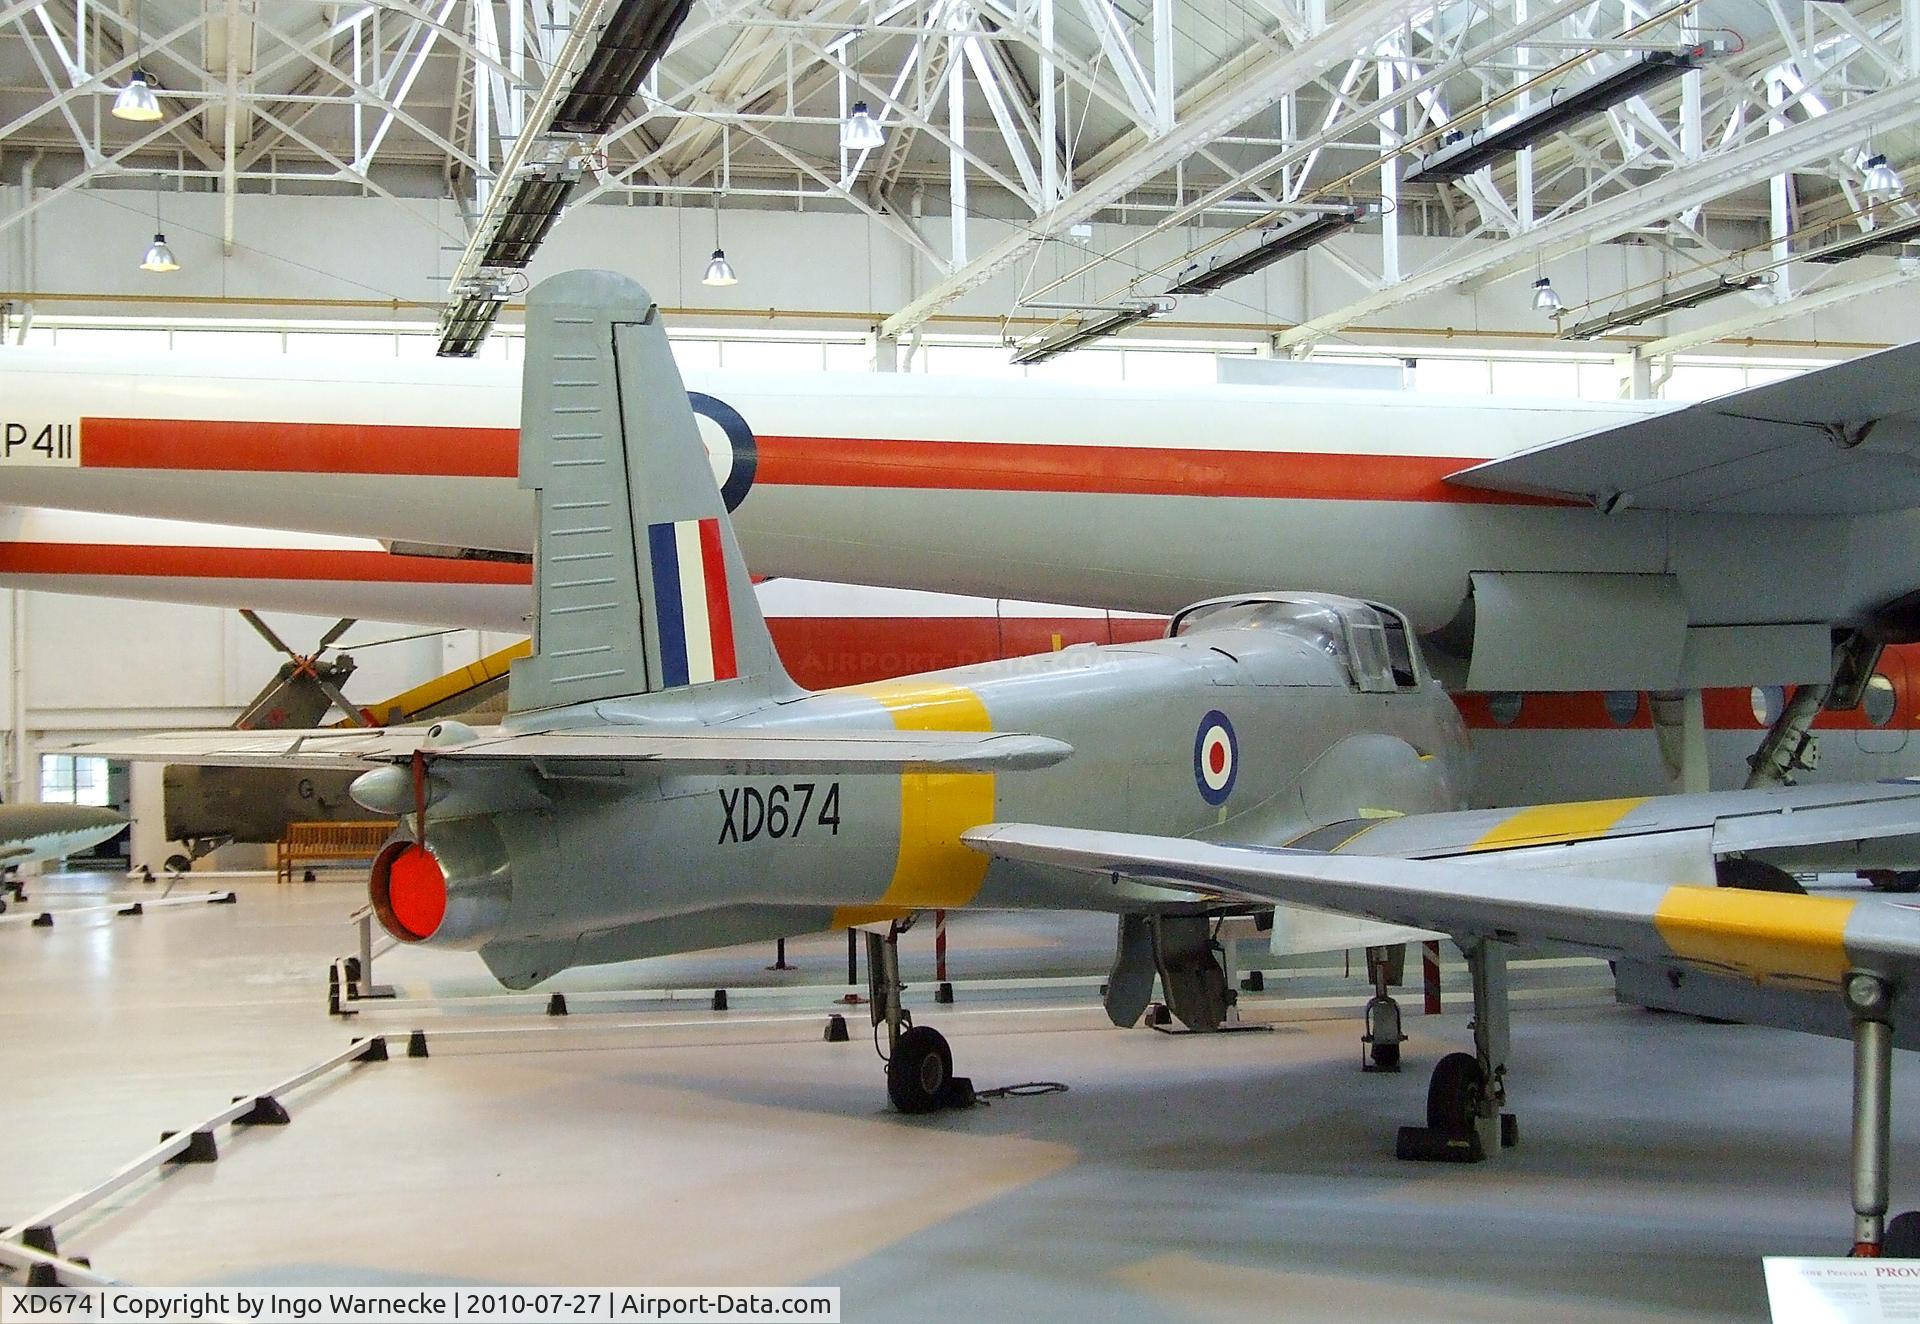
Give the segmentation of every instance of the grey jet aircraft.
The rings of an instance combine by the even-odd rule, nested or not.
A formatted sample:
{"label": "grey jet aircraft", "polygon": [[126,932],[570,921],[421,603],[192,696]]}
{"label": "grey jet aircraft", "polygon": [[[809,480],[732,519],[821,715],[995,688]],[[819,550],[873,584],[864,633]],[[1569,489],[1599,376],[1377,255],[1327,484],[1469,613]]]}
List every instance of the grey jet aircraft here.
{"label": "grey jet aircraft", "polygon": [[[901,1007],[895,938],[917,911],[966,907],[1089,909],[1117,916],[1118,943],[1105,1006],[1116,1025],[1135,1024],[1155,991],[1189,1028],[1219,1028],[1233,999],[1211,937],[1222,915],[1272,912],[1281,928],[1300,905],[1453,935],[1474,975],[1474,1046],[1434,1067],[1425,1126],[1402,1129],[1405,1158],[1488,1159],[1512,1141],[1506,951],[1523,940],[1606,957],[1681,996],[1733,999],[1745,1019],[1852,1036],[1856,1045],[1854,1244],[1865,1255],[1885,1246],[1889,1050],[1918,1022],[1904,1016],[1920,961],[1920,915],[1886,901],[1795,895],[1786,868],[1910,867],[1920,853],[1920,785],[1811,787],[1468,811],[1462,721],[1430,673],[1405,616],[1385,604],[1310,592],[1242,593],[1188,607],[1155,642],[1090,646],[834,691],[803,692],[779,666],[652,300],[629,280],[576,272],[542,283],[530,296],[519,480],[538,500],[536,654],[514,664],[503,724],[142,737],[90,750],[115,756],[300,768],[363,767],[355,798],[406,823],[371,869],[371,900],[383,926],[403,943],[474,949],[506,986],[523,989],[567,968],[842,926],[868,928],[890,1100],[908,1113],[966,1101],[945,1039]],[[1398,1065],[1399,1014],[1382,987],[1368,1008],[1366,1041],[1375,1064]],[[1781,890],[1716,886],[1722,876]]]}

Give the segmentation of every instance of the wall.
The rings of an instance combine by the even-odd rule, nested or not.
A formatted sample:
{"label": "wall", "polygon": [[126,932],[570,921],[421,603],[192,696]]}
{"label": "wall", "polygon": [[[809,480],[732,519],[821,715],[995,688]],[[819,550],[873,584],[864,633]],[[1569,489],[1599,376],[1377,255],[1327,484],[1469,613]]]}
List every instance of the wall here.
{"label": "wall", "polygon": [[[0,288],[16,299],[36,293],[45,312],[430,320],[464,236],[452,205],[427,201],[242,195],[237,201],[239,244],[233,257],[220,256],[220,197],[192,192],[159,194],[160,222],[185,269],[167,276],[144,273],[136,265],[155,227],[154,193],[93,188],[62,196],[35,213],[35,258],[24,259],[12,232],[0,232]],[[593,264],[632,273],[684,319],[727,325],[860,331],[929,283],[936,273],[879,221],[844,214],[727,210],[720,213],[720,238],[742,281],[726,290],[697,283],[715,241],[710,209],[577,205],[563,220],[531,269],[532,278]],[[1263,325],[1291,322],[1349,301],[1366,288],[1350,270],[1319,252],[1278,264],[1208,298],[1186,300],[1154,334],[1259,339]],[[1447,292],[1387,311],[1376,322],[1459,339],[1549,345],[1549,323],[1530,307],[1530,279],[1522,276],[1487,286]],[[1920,301],[1897,289],[1765,328],[1763,340],[1875,343],[1920,338]],[[993,334],[1021,291],[1037,289],[1085,256],[1080,244],[1063,241],[1042,245],[1031,258],[952,304],[944,328]],[[1570,305],[1660,275],[1659,249],[1608,244],[1545,268]],[[1126,256],[1138,268],[1172,261],[1208,232],[1190,228],[1158,236]],[[1639,329],[1643,336],[1721,320],[1753,305],[1739,294]],[[1052,302],[1109,301],[1127,291],[1081,280],[1047,295]],[[1334,242],[1364,270],[1379,268],[1379,237],[1355,233]],[[1409,236],[1400,241],[1409,271],[1462,243]],[[1090,246],[1106,252],[1140,231],[1131,226],[1098,225]],[[977,253],[1007,232],[1004,222],[975,222],[969,240]],[[1847,279],[1885,268],[1890,259],[1864,259],[1834,273]],[[936,249],[945,250],[945,218],[920,223]],[[10,185],[3,216],[21,206],[21,190]],[[1350,332],[1334,339],[1364,343],[1376,337]],[[95,296],[75,303],[47,296]]]}

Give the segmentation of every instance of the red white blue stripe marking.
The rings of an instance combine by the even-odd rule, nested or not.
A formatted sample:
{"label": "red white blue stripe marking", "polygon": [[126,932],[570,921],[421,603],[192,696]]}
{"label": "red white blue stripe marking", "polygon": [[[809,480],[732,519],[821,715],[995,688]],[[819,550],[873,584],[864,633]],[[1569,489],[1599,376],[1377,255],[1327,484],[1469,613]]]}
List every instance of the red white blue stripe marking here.
{"label": "red white blue stripe marking", "polygon": [[738,674],[730,601],[718,518],[651,524],[648,531],[660,641],[663,688],[673,688],[736,678]]}

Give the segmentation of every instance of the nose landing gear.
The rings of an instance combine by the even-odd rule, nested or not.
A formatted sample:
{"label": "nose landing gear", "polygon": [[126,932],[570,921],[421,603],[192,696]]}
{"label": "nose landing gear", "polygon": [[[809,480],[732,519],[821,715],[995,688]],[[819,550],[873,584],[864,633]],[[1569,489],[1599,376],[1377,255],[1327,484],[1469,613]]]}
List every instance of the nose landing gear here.
{"label": "nose landing gear", "polygon": [[1507,1063],[1510,1047],[1510,1003],[1505,947],[1494,941],[1480,939],[1462,943],[1468,959],[1473,988],[1475,1053],[1452,1053],[1440,1059],[1429,1082],[1426,1127],[1402,1127],[1397,1135],[1396,1158],[1414,1161],[1480,1162],[1517,1143],[1517,1119],[1505,1111]]}

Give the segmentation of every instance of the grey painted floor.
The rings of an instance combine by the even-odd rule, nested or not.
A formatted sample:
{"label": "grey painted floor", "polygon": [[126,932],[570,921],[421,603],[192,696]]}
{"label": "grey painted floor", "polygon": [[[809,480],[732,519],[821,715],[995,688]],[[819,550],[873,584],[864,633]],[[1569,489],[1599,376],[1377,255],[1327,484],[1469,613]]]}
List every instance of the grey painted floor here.
{"label": "grey painted floor", "polygon": [[[886,1110],[879,1064],[856,1016],[853,1043],[819,1041],[829,990],[714,1014],[693,1003],[572,1016],[371,1012],[354,1025],[325,1014],[321,973],[343,949],[357,887],[325,882],[290,888],[243,883],[238,906],[63,917],[51,931],[0,925],[0,1222],[21,1216],[103,1176],[156,1138],[343,1045],[352,1035],[427,1026],[432,1058],[359,1066],[288,1100],[293,1126],[224,1138],[221,1161],[142,1182],[63,1230],[63,1247],[122,1280],[147,1283],[441,1282],[840,1285],[849,1322],[952,1318],[1090,1320],[1764,1320],[1760,1255],[1839,1253],[1847,1240],[1847,1045],[1612,1007],[1592,967],[1535,971],[1517,1020],[1515,1096],[1523,1147],[1479,1168],[1409,1166],[1391,1158],[1393,1128],[1419,1118],[1430,1063],[1466,1039],[1464,1015],[1422,1018],[1410,993],[1407,1073],[1362,1076],[1352,1018],[1250,998],[1248,1019],[1276,1022],[1273,1033],[1177,1037],[1108,1028],[1087,990],[919,1008],[952,1039],[959,1069],[982,1086],[1059,1079],[1072,1091],[913,1121]],[[1105,924],[1050,917],[954,926],[955,976],[1095,969],[1107,950]],[[755,951],[651,963],[619,974],[641,984],[744,985],[771,956]],[[410,995],[484,989],[473,958],[406,951],[376,968]],[[1912,1193],[1920,1081],[1897,1067],[1895,1191]],[[143,889],[72,874],[32,885],[37,909]],[[795,944],[793,981],[834,985],[845,978],[842,941]],[[1277,982],[1357,1006],[1365,990],[1335,974]],[[599,973],[564,986],[606,987]]]}

